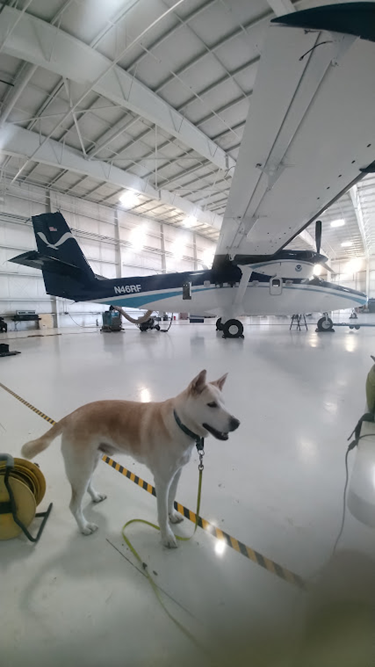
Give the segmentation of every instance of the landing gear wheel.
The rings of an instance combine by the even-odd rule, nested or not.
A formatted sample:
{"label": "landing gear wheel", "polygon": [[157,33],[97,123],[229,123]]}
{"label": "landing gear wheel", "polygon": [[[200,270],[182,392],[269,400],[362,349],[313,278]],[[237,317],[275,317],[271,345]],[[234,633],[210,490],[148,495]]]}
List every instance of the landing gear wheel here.
{"label": "landing gear wheel", "polygon": [[219,318],[216,322],[216,331],[221,331],[223,330],[222,319],[223,318]]}
{"label": "landing gear wheel", "polygon": [[222,325],[223,338],[243,338],[243,324],[238,320],[234,319],[230,319]]}
{"label": "landing gear wheel", "polygon": [[329,318],[323,317],[318,320],[317,325],[317,330],[320,332],[325,332],[332,331],[333,329],[333,323],[331,319]]}

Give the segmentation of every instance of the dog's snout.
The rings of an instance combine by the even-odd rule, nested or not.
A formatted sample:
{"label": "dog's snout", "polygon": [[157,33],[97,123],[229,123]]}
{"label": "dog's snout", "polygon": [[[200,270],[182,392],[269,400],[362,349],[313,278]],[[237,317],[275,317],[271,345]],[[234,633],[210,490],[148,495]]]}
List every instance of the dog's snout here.
{"label": "dog's snout", "polygon": [[240,421],[237,419],[233,417],[231,417],[230,420],[230,430],[233,431],[237,429],[240,425]]}

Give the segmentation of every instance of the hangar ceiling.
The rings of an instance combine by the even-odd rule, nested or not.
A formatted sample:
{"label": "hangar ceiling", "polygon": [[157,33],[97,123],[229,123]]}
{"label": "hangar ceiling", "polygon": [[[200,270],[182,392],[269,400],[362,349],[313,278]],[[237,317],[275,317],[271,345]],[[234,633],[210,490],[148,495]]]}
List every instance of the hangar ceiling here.
{"label": "hangar ceiling", "polygon": [[[0,11],[0,162],[2,188],[25,182],[109,206],[117,206],[122,195],[122,205],[133,213],[182,227],[189,227],[215,241],[218,236],[249,106],[266,25],[273,16],[323,3],[309,1],[293,3],[287,0],[97,0],[12,0],[1,4]],[[332,258],[359,256],[373,253],[375,230],[375,177],[369,176],[330,208],[323,216],[323,250]],[[292,246],[304,248],[313,245],[312,231],[294,240]]]}

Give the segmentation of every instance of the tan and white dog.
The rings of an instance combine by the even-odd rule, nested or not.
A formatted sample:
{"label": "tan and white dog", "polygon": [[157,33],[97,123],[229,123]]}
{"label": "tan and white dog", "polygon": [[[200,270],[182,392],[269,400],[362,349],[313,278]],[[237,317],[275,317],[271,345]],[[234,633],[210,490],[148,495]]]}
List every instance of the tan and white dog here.
{"label": "tan and white dog", "polygon": [[238,428],[240,422],[225,409],[221,392],[227,375],[213,382],[206,383],[206,370],[202,370],[184,391],[174,398],[161,402],[141,403],[117,400],[100,401],[84,405],[58,422],[44,436],[23,445],[22,456],[30,459],[46,449],[57,436],[62,435],[62,449],[66,472],[72,488],[70,508],[82,533],[88,535],[98,529],[96,525],[87,521],[83,515],[82,504],[86,489],[94,502],[101,502],[107,496],[97,493],[92,484],[92,476],[99,460],[103,454],[111,455],[115,452],[130,454],[138,461],[148,466],[154,476],[157,498],[158,519],[163,544],[170,548],[177,547],[176,539],[169,524],[181,522],[183,517],[174,510],[174,501],[182,467],[189,461],[195,442],[201,437],[205,437],[210,433],[219,440],[228,440],[228,433]]}

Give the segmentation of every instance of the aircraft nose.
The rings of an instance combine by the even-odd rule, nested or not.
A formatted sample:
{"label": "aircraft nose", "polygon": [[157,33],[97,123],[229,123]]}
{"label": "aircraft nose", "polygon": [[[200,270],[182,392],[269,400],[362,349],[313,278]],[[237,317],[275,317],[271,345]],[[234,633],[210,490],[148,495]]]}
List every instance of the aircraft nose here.
{"label": "aircraft nose", "polygon": [[233,431],[237,429],[240,425],[240,421],[237,419],[231,416],[229,426],[230,427],[230,431]]}

